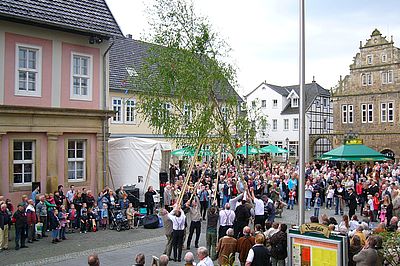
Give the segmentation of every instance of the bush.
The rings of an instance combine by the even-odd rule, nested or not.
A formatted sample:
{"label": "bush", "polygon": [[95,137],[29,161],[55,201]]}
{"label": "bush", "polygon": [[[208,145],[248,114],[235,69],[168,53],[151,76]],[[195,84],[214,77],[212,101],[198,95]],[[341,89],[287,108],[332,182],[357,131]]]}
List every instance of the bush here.
{"label": "bush", "polygon": [[383,253],[384,263],[386,265],[396,266],[400,265],[400,233],[398,232],[384,232],[379,234],[383,239],[383,247],[377,252],[381,252]]}

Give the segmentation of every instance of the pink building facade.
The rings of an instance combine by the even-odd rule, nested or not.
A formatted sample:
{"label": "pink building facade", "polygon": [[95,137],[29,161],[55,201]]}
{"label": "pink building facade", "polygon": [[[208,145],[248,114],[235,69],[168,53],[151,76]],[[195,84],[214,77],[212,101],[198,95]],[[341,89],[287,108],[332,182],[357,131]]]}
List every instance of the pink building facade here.
{"label": "pink building facade", "polygon": [[[49,21],[49,17],[37,18],[37,23],[32,23],[32,18],[17,15],[11,20],[6,19],[9,11],[0,10],[0,38],[0,194],[17,203],[23,194],[30,195],[33,186],[39,185],[42,193],[53,193],[59,185],[63,185],[66,191],[70,185],[90,189],[95,193],[104,186],[106,161],[107,121],[110,116],[107,105],[108,51],[114,37],[122,34],[104,1],[96,4],[92,1],[83,0],[86,5],[93,5],[89,11],[101,12],[104,27],[91,23],[83,23],[79,26],[71,25],[67,22]],[[62,0],[59,5],[64,5],[63,16],[74,18],[77,14]],[[16,5],[12,11],[22,7],[25,3],[6,0],[11,5]],[[79,1],[73,5],[80,5]]]}

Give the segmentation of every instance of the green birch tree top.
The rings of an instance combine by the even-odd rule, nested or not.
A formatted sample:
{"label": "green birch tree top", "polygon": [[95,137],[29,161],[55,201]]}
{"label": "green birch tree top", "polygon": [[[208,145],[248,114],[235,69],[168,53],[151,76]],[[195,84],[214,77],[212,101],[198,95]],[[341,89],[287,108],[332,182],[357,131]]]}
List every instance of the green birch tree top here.
{"label": "green birch tree top", "polygon": [[[212,28],[207,19],[196,14],[192,3],[182,0],[155,0],[153,6],[148,9],[152,31],[146,37],[146,41],[152,44],[147,52],[147,56],[138,72],[138,76],[130,79],[130,87],[138,96],[138,111],[149,124],[155,132],[174,139],[178,144],[196,146],[200,143],[219,144],[228,144],[230,150],[234,148],[235,137],[239,141],[243,140],[251,125],[246,116],[240,108],[242,100],[235,90],[236,84],[236,72],[234,67],[228,63],[230,49]],[[250,137],[255,136],[253,130]]]}

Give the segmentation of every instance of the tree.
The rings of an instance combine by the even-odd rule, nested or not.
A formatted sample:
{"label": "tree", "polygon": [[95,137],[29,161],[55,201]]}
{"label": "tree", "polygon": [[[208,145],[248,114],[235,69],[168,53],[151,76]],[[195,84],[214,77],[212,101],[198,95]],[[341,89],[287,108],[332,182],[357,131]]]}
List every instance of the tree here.
{"label": "tree", "polygon": [[147,52],[146,61],[138,71],[138,76],[130,80],[131,89],[138,93],[138,111],[155,131],[175,140],[179,144],[183,144],[198,147],[206,143],[211,144],[213,149],[222,144],[234,155],[235,151],[235,137],[240,142],[251,125],[245,113],[240,110],[241,99],[235,91],[236,82],[235,69],[227,60],[229,56],[229,49],[227,45],[212,28],[207,19],[196,15],[192,4],[182,0],[156,0],[149,12],[152,31],[145,40],[153,44]]}

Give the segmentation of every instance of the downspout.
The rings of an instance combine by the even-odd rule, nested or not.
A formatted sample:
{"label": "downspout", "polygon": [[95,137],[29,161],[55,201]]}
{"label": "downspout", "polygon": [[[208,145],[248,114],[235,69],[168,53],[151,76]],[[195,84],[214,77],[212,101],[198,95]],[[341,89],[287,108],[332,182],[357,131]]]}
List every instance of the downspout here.
{"label": "downspout", "polygon": [[[107,153],[108,151],[107,144],[106,140],[108,139],[109,129],[108,122],[108,118],[109,118],[107,113],[105,113],[105,116],[103,122],[102,135],[103,133],[103,188],[106,184],[107,178]],[[107,84],[109,84],[109,82],[107,72],[107,68],[108,64],[107,59],[107,55],[114,44],[116,42],[112,38],[112,42],[104,53],[103,56],[103,109],[104,111],[108,111],[107,104],[108,97],[107,96],[107,91],[108,89]]]}

